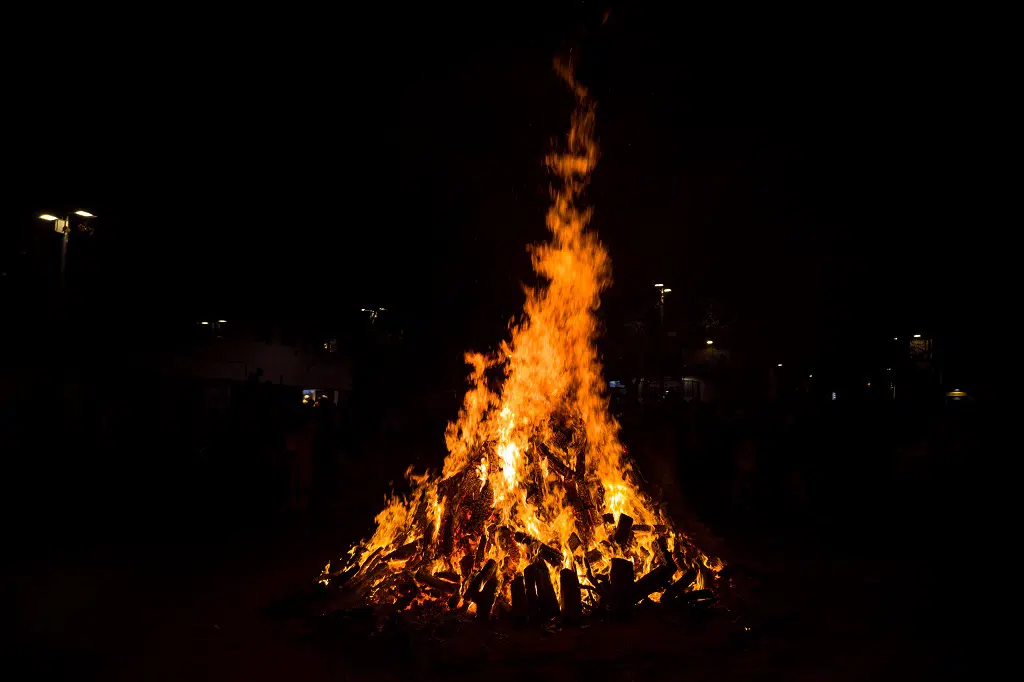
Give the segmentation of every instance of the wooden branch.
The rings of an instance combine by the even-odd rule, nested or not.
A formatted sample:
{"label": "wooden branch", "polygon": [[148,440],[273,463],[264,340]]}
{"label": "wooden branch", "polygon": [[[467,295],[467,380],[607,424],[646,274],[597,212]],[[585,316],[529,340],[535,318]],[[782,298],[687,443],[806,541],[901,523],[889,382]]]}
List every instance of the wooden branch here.
{"label": "wooden branch", "polygon": [[540,617],[545,619],[557,616],[560,611],[557,597],[551,579],[550,573],[546,565],[542,561],[538,561],[533,564],[536,568],[536,580],[538,603],[538,609]]}
{"label": "wooden branch", "polygon": [[492,576],[486,582],[480,592],[476,601],[477,607],[477,620],[480,622],[485,622],[489,619],[491,610],[493,606],[498,583],[497,576]]}

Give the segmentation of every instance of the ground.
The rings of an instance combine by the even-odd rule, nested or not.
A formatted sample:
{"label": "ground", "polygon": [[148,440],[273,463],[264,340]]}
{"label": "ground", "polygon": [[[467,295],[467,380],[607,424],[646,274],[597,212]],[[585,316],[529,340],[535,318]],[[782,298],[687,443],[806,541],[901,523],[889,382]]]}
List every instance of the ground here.
{"label": "ground", "polygon": [[762,546],[744,540],[736,558],[757,573],[754,606],[742,617],[752,630],[738,638],[725,613],[702,623],[662,612],[639,613],[628,622],[595,623],[584,629],[522,632],[469,628],[457,636],[434,638],[418,635],[312,641],[264,613],[269,602],[305,583],[351,534],[342,521],[305,513],[228,537],[112,545],[69,554],[62,560],[20,561],[9,582],[16,628],[8,640],[19,663],[49,679],[197,680],[202,679],[344,679],[475,678],[485,668],[489,679],[521,679],[530,674],[559,679],[653,679],[715,676],[721,679],[935,679],[951,672],[957,657],[942,603],[912,559],[862,551],[847,558],[808,546]]}

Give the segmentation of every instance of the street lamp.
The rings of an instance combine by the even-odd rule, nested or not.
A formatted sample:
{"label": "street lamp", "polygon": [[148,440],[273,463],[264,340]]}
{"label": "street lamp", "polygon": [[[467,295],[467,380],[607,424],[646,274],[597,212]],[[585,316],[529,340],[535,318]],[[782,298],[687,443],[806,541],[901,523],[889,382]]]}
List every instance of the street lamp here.
{"label": "street lamp", "polygon": [[[62,235],[61,250],[60,283],[62,289],[64,288],[66,267],[67,253],[71,229],[70,216],[67,216],[63,219],[48,213],[44,213],[39,216],[40,219],[54,223],[54,231]],[[79,217],[87,219],[96,217],[95,215],[82,209],[72,212]],[[79,229],[85,229],[82,222],[78,224]]]}
{"label": "street lamp", "polygon": [[667,288],[663,283],[658,283],[654,285],[659,291],[659,304],[660,320],[663,327],[664,323],[664,315],[665,293],[671,293],[671,288]]}

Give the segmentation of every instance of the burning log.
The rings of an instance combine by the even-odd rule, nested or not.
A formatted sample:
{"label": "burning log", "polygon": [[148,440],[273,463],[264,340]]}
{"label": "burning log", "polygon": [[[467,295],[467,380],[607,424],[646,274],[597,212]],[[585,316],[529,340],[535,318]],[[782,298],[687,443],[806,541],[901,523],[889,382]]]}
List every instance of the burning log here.
{"label": "burning log", "polygon": [[633,533],[646,533],[651,531],[652,527],[647,524],[633,524]]}
{"label": "burning log", "polygon": [[569,548],[571,553],[575,553],[576,549],[580,547],[583,543],[579,536],[575,531],[570,536],[568,542]]}
{"label": "burning log", "polygon": [[595,563],[603,559],[604,557],[601,551],[595,548],[595,549],[589,551],[584,555],[584,559],[588,562]]}
{"label": "burning log", "polygon": [[528,616],[531,620],[535,618],[539,615],[539,600],[537,586],[537,567],[531,563],[523,571]]}
{"label": "burning log", "polygon": [[498,580],[496,576],[492,576],[484,585],[476,600],[477,608],[477,620],[480,622],[486,622],[489,618],[493,606],[498,584]]}
{"label": "burning log", "polygon": [[558,599],[556,595],[548,568],[543,562],[538,561],[531,565],[535,568],[535,577],[537,593],[537,603],[539,616],[543,619],[551,618],[556,616],[560,613]]}
{"label": "burning log", "polygon": [[413,541],[400,547],[384,557],[384,561],[389,561],[402,560],[410,557],[415,553],[419,546],[418,541]]}
{"label": "burning log", "polygon": [[635,604],[652,594],[666,588],[671,583],[676,567],[674,565],[665,565],[654,569],[635,582],[633,588],[633,596],[630,598],[631,604]]}
{"label": "burning log", "polygon": [[433,574],[435,577],[452,582],[458,583],[462,581],[459,574],[453,571],[442,571]]}
{"label": "burning log", "polygon": [[482,586],[495,575],[497,568],[497,562],[493,559],[489,559],[469,583],[465,592],[465,597],[472,601],[476,601]]}
{"label": "burning log", "polygon": [[520,574],[515,576],[512,581],[511,586],[512,613],[514,618],[518,622],[522,622],[526,620],[529,614],[529,608],[525,580],[524,576]]}
{"label": "burning log", "polygon": [[538,553],[538,556],[554,568],[559,568],[564,562],[564,557],[562,553],[546,544],[541,543]]}
{"label": "burning log", "polygon": [[625,548],[629,543],[632,534],[633,518],[624,513],[620,513],[613,539],[615,543]]}
{"label": "burning log", "polygon": [[339,587],[344,585],[360,570],[360,566],[358,564],[354,564],[346,569],[329,575],[330,584]]}
{"label": "burning log", "polygon": [[561,610],[563,618],[566,622],[577,622],[582,616],[582,606],[581,587],[576,572],[570,568],[563,568],[560,573]]}
{"label": "burning log", "polygon": [[440,579],[421,570],[414,575],[416,581],[424,585],[444,594],[453,594],[457,592],[459,586],[457,583],[453,583]]}
{"label": "burning log", "polygon": [[693,583],[697,576],[697,569],[689,568],[681,578],[670,585],[667,589],[664,595],[666,599],[674,599],[682,595],[689,586]]}
{"label": "burning log", "polygon": [[606,513],[602,515],[603,521],[608,524],[615,524],[615,519],[614,514]]}

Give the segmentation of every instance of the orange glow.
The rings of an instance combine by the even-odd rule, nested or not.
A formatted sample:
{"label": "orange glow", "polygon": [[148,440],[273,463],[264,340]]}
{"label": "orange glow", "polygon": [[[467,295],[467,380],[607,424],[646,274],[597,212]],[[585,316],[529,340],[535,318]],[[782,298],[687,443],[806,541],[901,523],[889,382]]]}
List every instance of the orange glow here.
{"label": "orange glow", "polygon": [[[619,425],[611,415],[595,343],[600,293],[612,283],[609,254],[593,232],[586,231],[592,211],[579,203],[599,156],[594,136],[595,104],[568,64],[556,63],[556,71],[574,93],[576,105],[567,139],[545,159],[552,176],[551,203],[546,220],[551,240],[530,247],[533,267],[545,284],[526,291],[523,315],[510,326],[510,338],[491,354],[467,353],[469,387],[456,420],[448,424],[445,435],[448,452],[440,475],[405,473],[413,488],[408,498],[391,496],[377,518],[373,536],[356,547],[339,563],[351,565],[365,600],[375,603],[396,603],[403,569],[407,576],[421,572],[461,576],[462,588],[489,558],[497,562],[498,599],[508,602],[512,578],[540,556],[546,560],[556,592],[559,588],[558,567],[574,568],[583,586],[593,587],[582,558],[590,551],[593,572],[606,573],[614,556],[634,562],[637,578],[657,566],[656,561],[676,561],[678,579],[686,568],[696,568],[699,589],[723,564],[704,555],[639,488],[619,437]],[[625,513],[638,530],[622,542],[614,541],[615,525]],[[425,589],[414,601],[450,598]],[[584,604],[594,605],[591,593],[585,591]],[[401,559],[385,559],[397,551]]]}

